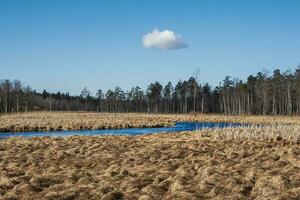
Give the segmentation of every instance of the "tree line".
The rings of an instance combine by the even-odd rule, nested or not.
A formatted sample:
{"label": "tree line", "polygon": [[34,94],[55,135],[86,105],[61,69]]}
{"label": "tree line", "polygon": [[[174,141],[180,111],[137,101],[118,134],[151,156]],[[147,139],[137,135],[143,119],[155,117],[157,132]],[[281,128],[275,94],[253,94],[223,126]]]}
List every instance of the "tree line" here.
{"label": "tree line", "polygon": [[0,80],[0,113],[22,112],[48,110],[63,111],[86,111],[109,112],[140,112],[163,113],[200,113],[243,114],[270,115],[295,115],[300,114],[300,66],[296,70],[292,71],[289,70],[282,73],[279,69],[274,70],[272,75],[265,71],[249,76],[245,81],[227,76],[216,87],[212,88],[208,83],[200,84],[196,75],[187,80],[179,81],[174,86],[170,81],[164,86],[157,81],[148,85],[146,91],[142,90],[139,86],[133,87],[131,90],[125,91],[118,86],[113,89],[109,89],[105,94],[100,88],[94,97],[86,86],[79,95],[71,95],[68,93],[51,93],[46,91],[38,92],[28,86],[24,86],[19,80]]}

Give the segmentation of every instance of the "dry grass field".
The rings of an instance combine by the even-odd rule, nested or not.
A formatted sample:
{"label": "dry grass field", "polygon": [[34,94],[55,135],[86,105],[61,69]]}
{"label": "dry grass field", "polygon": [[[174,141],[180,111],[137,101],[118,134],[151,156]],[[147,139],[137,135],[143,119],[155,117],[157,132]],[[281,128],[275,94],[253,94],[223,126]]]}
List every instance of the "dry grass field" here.
{"label": "dry grass field", "polygon": [[83,123],[86,129],[95,124],[107,128],[126,124],[131,127],[167,125],[176,121],[220,121],[254,123],[265,123],[265,126],[242,127],[218,129],[206,129],[195,132],[167,133],[136,136],[78,136],[51,138],[47,137],[23,138],[11,138],[0,140],[0,199],[11,200],[23,199],[28,200],[35,199],[64,200],[79,199],[112,200],[127,199],[131,200],[186,199],[234,199],[283,200],[287,199],[300,200],[300,120],[296,117],[269,117],[200,115],[195,118],[188,115],[157,115],[135,114],[117,114],[75,113],[30,113],[28,114],[18,114],[1,117],[1,128],[9,126],[22,127],[42,127],[46,126],[54,128],[60,124],[63,128],[69,126],[73,129],[78,129]]}
{"label": "dry grass field", "polygon": [[[142,200],[155,199],[272,199],[300,199],[300,148],[299,141],[290,138],[288,133],[279,138],[277,133],[270,133],[274,137],[267,137],[269,129],[252,127],[245,130],[234,128],[209,130],[209,129],[196,132],[185,132],[173,134],[157,134],[141,136],[106,136],[84,137],[77,136],[57,138],[42,137],[38,138],[13,138],[2,140],[0,144],[0,199],[101,199],[105,200],[128,199],[138,199]],[[246,136],[244,138],[236,137],[239,133]],[[293,131],[299,136],[299,127]],[[248,133],[252,132],[253,139]],[[258,137],[261,133],[264,137]]]}
{"label": "dry grass field", "polygon": [[140,127],[156,127],[171,126],[176,122],[189,121],[212,122],[237,122],[242,123],[265,124],[300,124],[300,117],[276,116],[259,116],[243,115],[245,116],[237,115],[233,116],[223,115],[204,115],[198,114],[195,118],[193,115],[185,114],[170,114],[168,115],[156,114],[120,113],[115,114],[113,113],[99,113],[77,112],[30,112],[28,113],[23,113],[4,115],[0,116],[0,132],[36,131],[67,130],[83,130],[102,129],[117,128]]}

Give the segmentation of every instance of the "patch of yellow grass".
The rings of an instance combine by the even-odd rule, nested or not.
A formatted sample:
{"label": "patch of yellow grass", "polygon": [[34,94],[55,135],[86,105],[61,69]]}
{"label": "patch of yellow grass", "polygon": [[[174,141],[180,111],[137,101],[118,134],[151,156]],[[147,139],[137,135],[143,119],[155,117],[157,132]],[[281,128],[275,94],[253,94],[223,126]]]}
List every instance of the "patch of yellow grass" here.
{"label": "patch of yellow grass", "polygon": [[0,176],[0,196],[4,194],[9,190],[7,189],[11,189],[13,186],[13,184],[10,179],[4,176]]}
{"label": "patch of yellow grass", "polygon": [[294,125],[280,124],[282,125],[274,124],[264,125],[262,126],[258,125],[238,127],[215,128],[209,129],[203,129],[196,132],[202,137],[210,137],[216,140],[224,139],[231,140],[244,140],[269,141],[277,141],[284,140],[300,144],[300,125]]}

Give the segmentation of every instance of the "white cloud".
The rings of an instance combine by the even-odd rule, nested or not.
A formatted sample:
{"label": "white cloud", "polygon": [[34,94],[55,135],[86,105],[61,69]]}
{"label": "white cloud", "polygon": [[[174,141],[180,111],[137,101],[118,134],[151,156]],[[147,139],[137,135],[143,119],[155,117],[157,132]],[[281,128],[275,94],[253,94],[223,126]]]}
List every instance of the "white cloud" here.
{"label": "white cloud", "polygon": [[183,42],[180,35],[175,34],[173,31],[167,29],[162,31],[155,29],[153,31],[143,36],[143,46],[146,48],[154,48],[171,50],[175,49],[179,49],[187,47],[187,44]]}

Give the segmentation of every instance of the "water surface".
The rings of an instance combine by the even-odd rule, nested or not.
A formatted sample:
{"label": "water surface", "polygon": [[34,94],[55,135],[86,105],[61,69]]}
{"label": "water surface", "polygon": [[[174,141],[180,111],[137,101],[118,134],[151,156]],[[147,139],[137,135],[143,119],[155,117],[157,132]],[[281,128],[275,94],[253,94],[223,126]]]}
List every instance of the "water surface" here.
{"label": "water surface", "polygon": [[237,123],[222,123],[202,122],[179,122],[174,126],[170,127],[148,128],[134,128],[114,129],[92,130],[82,130],[54,131],[50,131],[44,132],[46,131],[36,132],[10,132],[0,133],[0,138],[13,137],[19,136],[22,137],[49,136],[52,137],[79,135],[133,135],[150,134],[164,132],[173,132],[188,131],[199,130],[205,128],[218,128],[231,127],[246,126],[248,125]]}

